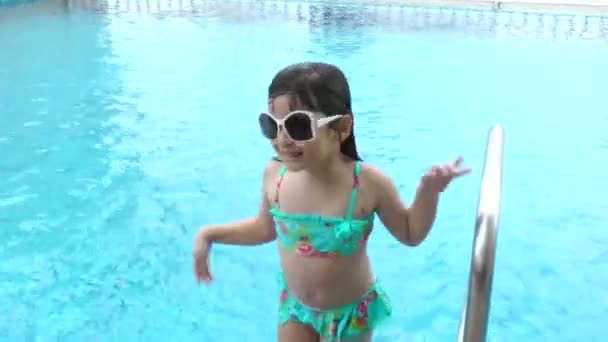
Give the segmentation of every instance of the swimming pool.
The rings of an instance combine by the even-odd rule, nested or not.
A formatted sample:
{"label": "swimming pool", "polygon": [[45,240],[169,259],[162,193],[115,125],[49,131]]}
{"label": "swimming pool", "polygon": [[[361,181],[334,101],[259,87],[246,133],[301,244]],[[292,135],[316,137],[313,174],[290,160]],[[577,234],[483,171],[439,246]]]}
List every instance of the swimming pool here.
{"label": "swimming pool", "polygon": [[0,175],[0,339],[15,341],[159,341],[174,340],[271,341],[275,336],[277,255],[273,245],[251,248],[215,247],[211,266],[217,281],[209,288],[195,286],[191,270],[192,236],[200,225],[246,217],[257,210],[261,171],[271,151],[257,130],[256,114],[265,108],[266,87],[274,73],[285,64],[302,60],[324,60],[341,65],[351,80],[357,131],[362,157],[381,166],[394,177],[409,202],[421,172],[432,163],[446,161],[461,153],[477,173],[455,184],[442,200],[438,221],[428,240],[418,248],[403,248],[379,228],[372,237],[370,251],[376,273],[395,302],[395,320],[377,335],[377,341],[454,341],[465,294],[480,172],[487,129],[491,124],[502,123],[506,129],[504,193],[488,341],[603,341],[608,335],[604,317],[608,312],[608,242],[606,205],[608,141],[608,63],[608,20],[599,18],[400,8],[316,5],[294,2],[264,2],[260,4],[208,1],[137,13],[122,2],[95,10],[85,3],[70,2],[71,10],[46,0],[26,7],[0,9]]}

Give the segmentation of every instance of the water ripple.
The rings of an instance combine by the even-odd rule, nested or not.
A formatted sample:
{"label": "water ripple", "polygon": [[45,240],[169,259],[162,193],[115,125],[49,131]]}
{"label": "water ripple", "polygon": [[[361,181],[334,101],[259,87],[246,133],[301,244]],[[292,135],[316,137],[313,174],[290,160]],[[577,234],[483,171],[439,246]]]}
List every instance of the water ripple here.
{"label": "water ripple", "polygon": [[380,226],[370,241],[370,254],[378,277],[395,302],[395,319],[377,334],[378,341],[425,340],[454,340],[464,299],[484,143],[488,126],[499,121],[507,128],[504,198],[489,336],[494,341],[539,340],[601,340],[608,301],[603,299],[608,283],[604,198],[608,179],[602,165],[608,143],[605,98],[608,76],[604,18],[404,8],[399,6],[359,6],[308,4],[297,2],[194,1],[192,8],[163,8],[149,15],[120,6],[94,11],[72,8],[71,14],[17,16],[0,26],[0,42],[10,53],[0,55],[0,93],[8,97],[0,111],[0,173],[0,335],[15,340],[106,340],[247,338],[266,342],[276,335],[276,272],[279,268],[274,245],[246,248],[217,246],[211,260],[216,281],[211,287],[197,287],[191,275],[191,240],[198,226],[250,216],[257,211],[262,168],[272,149],[260,138],[254,115],[266,107],[266,86],[280,64],[320,58],[341,65],[351,80],[357,139],[364,159],[378,164],[393,177],[406,202],[411,203],[419,177],[431,165],[462,153],[475,174],[453,185],[443,198],[436,227],[422,247],[404,249]]}

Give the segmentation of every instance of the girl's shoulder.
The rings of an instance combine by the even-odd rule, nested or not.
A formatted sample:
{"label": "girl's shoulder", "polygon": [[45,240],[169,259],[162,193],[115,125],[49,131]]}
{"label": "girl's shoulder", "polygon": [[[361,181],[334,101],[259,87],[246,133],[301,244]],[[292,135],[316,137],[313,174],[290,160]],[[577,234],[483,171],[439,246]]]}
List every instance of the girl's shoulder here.
{"label": "girl's shoulder", "polygon": [[399,199],[399,193],[393,180],[387,173],[377,166],[369,163],[364,163],[361,165],[360,180],[361,192],[365,200],[365,202],[369,207],[374,208],[373,211],[377,212],[383,205],[396,203],[394,199]]}
{"label": "girl's shoulder", "polygon": [[[368,162],[360,162],[359,181],[366,188],[382,190],[393,183],[392,179],[378,166]],[[264,170],[264,181],[274,185],[280,176],[281,170],[284,166],[283,162],[275,157],[273,157],[268,162]]]}
{"label": "girl's shoulder", "polygon": [[374,185],[381,185],[387,182],[391,181],[390,177],[379,167],[373,164],[366,162],[361,162],[360,169],[360,177],[361,181]]}
{"label": "girl's shoulder", "polygon": [[275,157],[272,157],[267,163],[264,169],[264,180],[267,181],[274,179],[279,177],[280,170],[282,169],[284,164],[283,164],[281,160],[280,160]]}

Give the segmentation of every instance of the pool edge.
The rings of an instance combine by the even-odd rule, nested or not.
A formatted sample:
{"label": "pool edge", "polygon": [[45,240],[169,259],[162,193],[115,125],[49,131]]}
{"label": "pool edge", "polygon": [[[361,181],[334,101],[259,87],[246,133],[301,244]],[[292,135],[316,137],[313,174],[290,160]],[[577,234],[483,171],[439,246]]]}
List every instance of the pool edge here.
{"label": "pool edge", "polygon": [[396,5],[416,7],[439,8],[478,9],[511,12],[530,12],[574,15],[578,14],[597,15],[608,15],[608,1],[592,0],[577,0],[561,1],[507,0],[505,1],[495,0],[415,0],[348,0],[342,1],[338,0],[333,2],[372,5]]}

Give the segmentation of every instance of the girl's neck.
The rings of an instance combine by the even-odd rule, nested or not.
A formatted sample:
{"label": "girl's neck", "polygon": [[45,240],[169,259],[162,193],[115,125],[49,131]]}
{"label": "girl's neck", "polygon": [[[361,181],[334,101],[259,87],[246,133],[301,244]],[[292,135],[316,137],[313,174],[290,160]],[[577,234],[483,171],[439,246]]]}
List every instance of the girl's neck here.
{"label": "girl's neck", "polygon": [[306,169],[306,174],[314,181],[323,184],[335,184],[337,180],[344,176],[344,168],[345,164],[350,164],[351,160],[345,156],[341,154],[337,157],[333,157],[325,161],[320,162],[315,165],[312,165]]}

